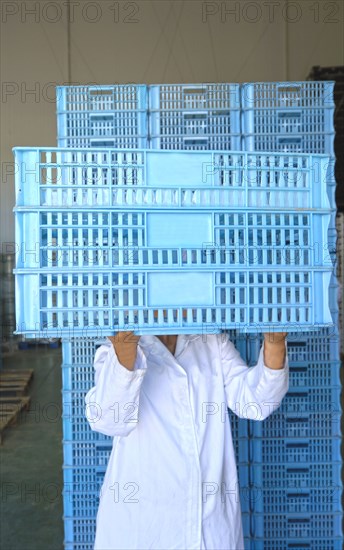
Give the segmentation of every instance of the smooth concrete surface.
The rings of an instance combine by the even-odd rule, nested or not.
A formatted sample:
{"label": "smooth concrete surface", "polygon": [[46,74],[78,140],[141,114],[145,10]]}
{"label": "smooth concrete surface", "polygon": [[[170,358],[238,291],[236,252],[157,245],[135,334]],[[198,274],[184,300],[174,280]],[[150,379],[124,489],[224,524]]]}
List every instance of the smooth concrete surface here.
{"label": "smooth concrete surface", "polygon": [[31,396],[31,406],[29,411],[21,414],[16,425],[4,431],[0,454],[1,494],[0,512],[1,516],[0,545],[1,550],[63,550],[63,507],[62,496],[63,480],[62,467],[63,459],[62,452],[61,389],[62,385],[61,368],[61,349],[50,349],[46,346],[40,346],[33,349],[3,354],[3,369],[34,369],[34,376],[26,394]]}

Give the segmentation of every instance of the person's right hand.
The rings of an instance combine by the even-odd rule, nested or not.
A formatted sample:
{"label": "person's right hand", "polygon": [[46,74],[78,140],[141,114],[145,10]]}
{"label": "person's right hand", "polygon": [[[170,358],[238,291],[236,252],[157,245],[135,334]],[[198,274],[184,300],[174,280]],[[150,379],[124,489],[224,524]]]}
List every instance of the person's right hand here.
{"label": "person's right hand", "polygon": [[120,363],[129,370],[133,370],[135,364],[137,352],[137,346],[140,336],[136,336],[133,332],[129,331],[130,332],[120,332],[115,336],[108,336],[108,339],[112,342],[117,356]]}

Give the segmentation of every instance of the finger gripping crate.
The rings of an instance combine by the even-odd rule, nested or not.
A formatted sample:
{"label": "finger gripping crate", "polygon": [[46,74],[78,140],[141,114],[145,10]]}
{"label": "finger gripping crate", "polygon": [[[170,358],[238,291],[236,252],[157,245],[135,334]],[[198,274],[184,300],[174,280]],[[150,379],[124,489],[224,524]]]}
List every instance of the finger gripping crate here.
{"label": "finger gripping crate", "polygon": [[334,82],[271,82],[249,83],[241,85],[242,125],[244,148],[249,151],[277,151],[307,153],[324,153],[334,156],[334,114],[335,106],[333,96]]}
{"label": "finger gripping crate", "polygon": [[173,150],[239,150],[241,146],[240,107],[240,89],[239,84],[218,83],[205,83],[203,84],[166,84],[149,86],[149,127],[150,147],[154,149]]}
{"label": "finger gripping crate", "polygon": [[16,158],[19,168],[17,179],[16,235],[19,251],[17,258],[17,323],[19,332],[65,336],[69,334],[100,335],[130,327],[139,332],[180,333],[219,332],[226,329],[261,330],[276,325],[305,330],[332,322],[327,295],[332,265],[326,246],[331,207],[326,190],[327,156],[201,152],[94,150],[38,149],[34,150],[16,149]]}
{"label": "finger gripping crate", "polygon": [[125,84],[127,85],[77,86],[60,86],[56,87],[57,112],[58,142],[59,147],[122,147],[127,148],[148,147],[147,89],[146,85]]}

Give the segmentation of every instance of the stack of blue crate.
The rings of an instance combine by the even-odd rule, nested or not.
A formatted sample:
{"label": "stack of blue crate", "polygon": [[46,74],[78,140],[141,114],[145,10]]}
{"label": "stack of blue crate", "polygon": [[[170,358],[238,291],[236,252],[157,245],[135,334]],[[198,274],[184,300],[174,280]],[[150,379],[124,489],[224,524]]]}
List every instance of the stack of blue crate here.
{"label": "stack of blue crate", "polygon": [[[136,148],[149,147],[168,150],[240,150],[240,86],[230,84],[214,85],[169,85],[152,87],[149,97],[145,87],[65,87],[57,89],[58,127],[58,146],[63,147],[127,147]],[[91,431],[85,418],[82,403],[70,390],[79,391],[82,397],[93,384],[93,362],[95,350],[100,341],[95,338],[64,340],[63,345],[63,380],[65,411],[67,404],[66,400],[81,403],[75,417],[64,417],[64,468],[65,482],[77,481],[80,476],[80,465],[88,470],[90,477],[100,485],[104,474],[104,459],[110,452],[111,439]],[[65,492],[64,499],[66,549],[91,548],[94,538],[97,503],[92,492],[91,501],[92,509],[88,506],[87,514],[83,504],[89,502],[86,486],[74,491]],[[249,537],[249,508],[248,422],[230,414],[232,430],[238,467],[245,535]],[[246,337],[241,336],[236,343],[237,333],[233,331],[230,335],[244,358],[249,347]],[[148,117],[144,111],[148,104],[151,124],[148,132]],[[120,280],[122,288],[126,281]],[[127,117],[126,124],[120,123]],[[245,543],[249,549],[249,539]],[[73,439],[68,439],[69,433]]]}
{"label": "stack of blue crate", "polygon": [[[17,180],[17,235],[32,235],[32,243],[41,243],[35,257],[17,265],[17,290],[27,298],[17,310],[17,324],[23,323],[22,333],[34,334],[36,326],[46,326],[45,333],[63,336],[63,391],[65,547],[69,550],[92,548],[99,492],[111,448],[111,438],[92,432],[85,419],[84,396],[93,383],[93,360],[96,347],[101,343],[97,328],[102,327],[146,326],[148,332],[194,332],[205,323],[228,330],[244,359],[253,366],[261,340],[234,330],[254,331],[259,324],[268,328],[284,322],[289,332],[294,325],[307,331],[317,322],[321,328],[332,321],[325,306],[329,300],[335,328],[337,324],[335,279],[330,280],[333,251],[326,248],[328,240],[335,249],[333,153],[333,83],[294,83],[166,85],[152,86],[74,86],[57,88],[58,145],[67,149],[17,150],[18,165],[27,167]],[[284,405],[264,423],[242,420],[230,413],[237,460],[246,548],[326,548],[336,550],[342,542],[340,526],[340,478],[339,429],[331,417],[339,414],[339,351],[331,336],[339,337],[333,326],[320,332],[289,334],[292,384]],[[154,267],[172,262],[185,273],[202,264],[198,282],[206,290],[217,288],[208,303],[184,308],[185,296],[180,296],[180,305],[164,303],[154,276]],[[192,239],[176,251],[173,242],[162,251],[160,228],[168,208],[192,213],[207,249],[192,241],[193,230],[183,227],[180,237]],[[185,151],[197,153],[205,166],[205,178],[186,180],[190,170],[179,169]],[[279,274],[271,273],[270,248],[275,250],[275,264],[283,268]],[[165,160],[156,163],[158,170],[146,170],[154,153]],[[325,502],[325,492],[330,481],[337,490]],[[229,262],[238,269],[231,274],[223,267]],[[149,265],[150,271],[138,272],[137,265]],[[128,307],[113,318],[119,304]],[[180,220],[176,215],[173,226],[176,231]],[[146,302],[154,294],[155,304]],[[322,402],[323,410],[313,410]],[[144,180],[149,186],[139,189]],[[176,181],[167,181],[171,173]],[[152,305],[159,315],[154,318]],[[164,188],[158,185],[165,178]]]}
{"label": "stack of blue crate", "polygon": [[[339,550],[343,545],[342,528],[341,434],[340,369],[337,288],[335,273],[336,233],[334,208],[328,232],[328,253],[333,262],[333,274],[329,291],[329,302],[334,326],[312,334],[293,332],[288,333],[288,352],[290,364],[290,384],[289,391],[280,408],[263,423],[250,422],[250,481],[254,495],[251,504],[251,543],[254,550],[286,550],[299,548]],[[306,82],[302,83],[257,83],[242,85],[243,146],[246,150],[255,151],[278,150],[286,152],[325,153],[330,156],[332,166],[329,172],[328,189],[334,189],[334,123],[333,82]],[[252,345],[251,357],[257,359],[261,342],[259,338]]]}

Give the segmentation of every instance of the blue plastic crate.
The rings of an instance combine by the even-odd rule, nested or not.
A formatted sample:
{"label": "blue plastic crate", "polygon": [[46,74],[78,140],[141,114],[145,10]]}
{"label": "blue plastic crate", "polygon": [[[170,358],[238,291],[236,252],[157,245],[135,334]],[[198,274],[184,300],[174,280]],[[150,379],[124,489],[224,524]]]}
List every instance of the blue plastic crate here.
{"label": "blue plastic crate", "polygon": [[96,517],[99,504],[99,492],[94,492],[85,490],[80,492],[76,491],[71,491],[65,488],[63,495],[64,515],[71,517]]}
{"label": "blue plastic crate", "polygon": [[281,414],[298,413],[328,413],[328,412],[337,414],[341,409],[341,386],[328,387],[323,385],[320,387],[309,387],[297,388],[299,387],[290,388],[282,402],[279,410]]}
{"label": "blue plastic crate", "polygon": [[68,406],[62,416],[63,434],[64,440],[74,442],[102,442],[109,441],[109,436],[106,436],[97,432],[92,431],[88,422],[84,414],[79,416],[74,414],[72,406],[68,404]]}
{"label": "blue plastic crate", "polygon": [[250,524],[250,514],[243,512],[241,516],[242,520],[242,525],[244,538],[245,546],[245,550],[249,550],[250,548],[249,542],[251,533]]}
{"label": "blue plastic crate", "polygon": [[289,373],[289,387],[290,391],[298,388],[301,390],[302,388],[307,389],[318,386],[322,383],[324,387],[334,386],[340,384],[340,367],[341,365],[339,361],[327,362],[319,357],[319,361],[298,362],[291,359],[289,363],[290,368]]}
{"label": "blue plastic crate", "polygon": [[253,421],[250,425],[252,430],[251,434],[253,437],[272,438],[305,438],[314,437],[323,438],[341,436],[341,430],[340,424],[341,416],[341,411],[318,412],[300,413],[283,413],[278,410],[262,422],[258,421]]}
{"label": "blue plastic crate", "polygon": [[254,536],[268,540],[285,540],[294,538],[297,539],[307,539],[311,541],[318,538],[322,538],[326,537],[328,541],[341,537],[342,533],[341,525],[342,521],[342,515],[338,513],[336,514],[318,514],[314,513],[310,514],[289,514],[291,513],[279,514],[254,514],[251,518],[251,523]]}
{"label": "blue plastic crate", "polygon": [[[82,391],[86,393],[94,384],[94,368],[92,362],[88,364],[70,364],[72,365],[64,364],[62,366],[62,386],[64,390],[69,391]],[[89,360],[93,361],[94,357],[94,353],[91,359]]]}
{"label": "blue plastic crate", "polygon": [[59,147],[114,147],[133,148],[148,147],[148,139],[147,86],[143,85],[127,84],[126,85],[78,86],[60,86],[56,88],[58,141]]}
{"label": "blue plastic crate", "polygon": [[284,490],[289,489],[326,488],[330,492],[332,489],[334,497],[341,499],[341,471],[342,463],[339,461],[328,464],[323,462],[319,463],[308,462],[306,463],[282,463],[262,464],[252,463],[251,468],[251,475],[250,479],[254,487],[259,491],[272,491],[278,489]]}
{"label": "blue plastic crate", "polygon": [[[283,324],[287,330],[293,324],[308,330],[331,322],[326,291],[329,282],[332,263],[325,249],[331,212],[324,181],[326,157],[203,152],[85,150],[81,151],[16,149],[16,157],[21,167],[17,182],[16,239],[25,244],[17,262],[17,317],[18,333],[33,334],[43,330],[46,335],[105,335],[110,330],[123,330],[130,326],[140,332],[181,333],[219,332],[230,327],[250,331]],[[210,181],[203,182],[204,166],[212,165]],[[322,243],[315,255],[312,242]],[[25,179],[28,166],[34,171]]]}
{"label": "blue plastic crate", "polygon": [[79,518],[73,517],[67,517],[65,514],[64,519],[64,527],[65,537],[64,544],[65,550],[69,549],[70,550],[93,550],[94,544],[96,524],[96,517],[83,517]]}
{"label": "blue plastic crate", "polygon": [[[17,168],[16,177],[16,207],[32,207],[55,215],[64,208],[90,207],[94,210],[121,209],[166,209],[217,210],[230,209],[237,211],[253,209],[268,212],[289,210],[297,213],[317,209],[320,213],[336,209],[334,199],[328,196],[326,182],[329,160],[327,155],[303,155],[266,152],[254,153],[227,151],[168,151],[140,149],[104,149],[28,148],[18,147],[13,149]],[[98,221],[97,226],[108,225],[105,221]],[[98,246],[104,242],[99,239]]]}
{"label": "blue plastic crate", "polygon": [[69,417],[72,418],[80,416],[80,417],[85,413],[86,405],[85,400],[85,396],[87,392],[78,390],[73,392],[62,390],[62,395],[63,413],[65,418]]}
{"label": "blue plastic crate", "polygon": [[301,463],[323,463],[328,465],[341,460],[341,436],[335,437],[325,437],[319,438],[315,437],[303,438],[265,438],[263,439],[258,437],[250,439],[249,444],[249,450],[250,462],[260,464],[290,464],[294,467]]}
{"label": "blue plastic crate", "polygon": [[241,85],[242,121],[243,143],[244,149],[250,151],[277,151],[303,153],[324,153],[334,156],[334,114],[335,106],[333,96],[334,82],[328,81],[319,82],[269,82],[249,83]]}
{"label": "blue plastic crate", "polygon": [[321,538],[311,536],[306,538],[294,538],[276,539],[276,535],[270,539],[251,539],[251,550],[342,550],[343,546],[343,539],[338,537],[334,538],[334,537],[329,538],[326,532],[324,532]]}
{"label": "blue plastic crate", "polygon": [[[63,363],[62,367],[66,366],[65,378],[63,378],[63,389],[78,389],[78,388],[67,387],[73,382],[78,382],[78,372],[84,381],[93,380],[93,377],[88,379],[82,367],[83,366],[93,366],[93,364],[95,353],[98,347],[104,343],[107,339],[99,339],[95,337],[87,337],[83,338],[78,338],[62,339],[62,355]],[[68,371],[67,367],[72,365],[76,368],[72,371]],[[85,372],[89,372],[86,368]],[[79,364],[79,370],[77,367]]]}
{"label": "blue plastic crate", "polygon": [[317,332],[304,334],[305,333],[288,333],[288,355],[290,363],[302,363],[306,362],[313,363],[317,363],[319,366],[323,363],[328,364],[339,360],[339,335],[337,327],[333,327],[326,329],[321,329]]}
{"label": "blue plastic crate", "polygon": [[106,467],[102,465],[103,466],[95,466],[87,467],[75,466],[71,467],[67,466],[63,466],[64,491],[69,492],[72,496],[74,492],[76,492],[88,494],[99,493],[103,484]]}
{"label": "blue plastic crate", "polygon": [[336,487],[326,487],[320,488],[316,487],[298,488],[283,487],[279,489],[265,489],[255,488],[255,496],[252,500],[252,508],[255,513],[261,513],[268,514],[276,512],[277,509],[279,513],[338,513],[342,512],[341,499],[342,488],[340,486]]}
{"label": "blue plastic crate", "polygon": [[64,466],[79,467],[93,467],[106,468],[108,463],[112,448],[112,438],[108,438],[108,441],[90,442],[88,441],[84,443],[80,442],[63,441],[63,450]]}
{"label": "blue plastic crate", "polygon": [[204,83],[202,84],[165,84],[149,86],[149,127],[150,147],[155,149],[170,150],[241,150],[240,103],[240,89],[239,84],[218,83]]}

